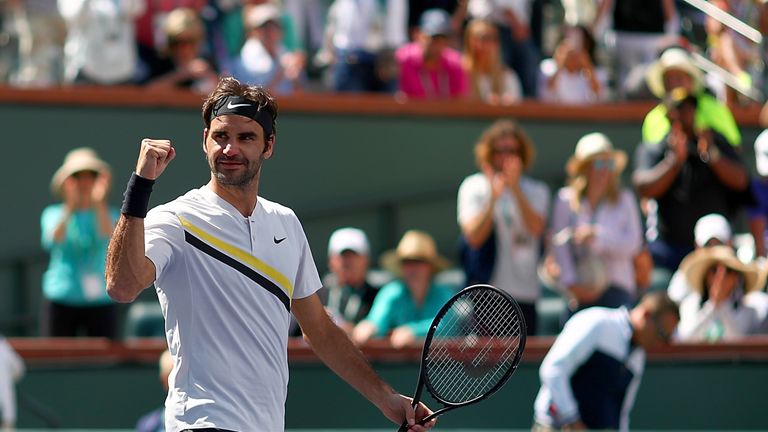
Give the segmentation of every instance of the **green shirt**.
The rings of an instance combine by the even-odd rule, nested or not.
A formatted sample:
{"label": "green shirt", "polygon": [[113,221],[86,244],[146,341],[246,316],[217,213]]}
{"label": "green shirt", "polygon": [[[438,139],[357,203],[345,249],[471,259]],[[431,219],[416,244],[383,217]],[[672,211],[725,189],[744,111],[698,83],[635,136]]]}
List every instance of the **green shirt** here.
{"label": "green shirt", "polygon": [[442,307],[455,293],[448,285],[432,284],[423,303],[420,307],[415,304],[408,289],[401,280],[395,280],[382,287],[378,294],[375,298],[370,312],[365,319],[377,327],[377,337],[383,337],[396,328],[407,324],[416,336],[422,337],[426,335],[434,318]]}
{"label": "green shirt", "polygon": [[[696,111],[695,124],[698,129],[711,129],[723,135],[732,146],[739,147],[741,140],[740,132],[733,116],[728,107],[718,101],[711,95],[707,93],[701,93],[697,98],[698,105]],[[653,144],[661,142],[670,130],[670,124],[667,118],[667,110],[663,104],[659,104],[646,115],[642,127],[642,138],[644,143]]]}

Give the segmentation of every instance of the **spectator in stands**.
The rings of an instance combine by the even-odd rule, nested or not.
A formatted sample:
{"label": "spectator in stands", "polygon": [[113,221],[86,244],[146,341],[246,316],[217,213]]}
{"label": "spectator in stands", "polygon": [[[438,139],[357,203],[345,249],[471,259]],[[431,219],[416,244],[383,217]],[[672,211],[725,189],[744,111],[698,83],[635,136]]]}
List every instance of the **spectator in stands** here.
{"label": "spectator in stands", "polygon": [[[732,236],[732,231],[728,220],[720,214],[710,214],[702,217],[695,223],[694,230],[695,248],[697,249],[723,245],[733,247]],[[693,290],[683,271],[678,268],[672,276],[667,289],[668,296],[674,301],[680,304]]]}
{"label": "spectator in stands", "polygon": [[590,133],[581,138],[577,143],[574,154],[567,163],[568,185],[559,190],[553,203],[552,228],[554,233],[552,249],[559,272],[558,284],[574,302],[569,303],[571,313],[590,306],[616,307],[633,305],[637,299],[637,291],[633,259],[642,246],[642,225],[636,198],[632,192],[621,185],[621,175],[628,159],[623,151],[615,150],[610,140],[603,133]]}
{"label": "spectator in stands", "polygon": [[540,54],[534,40],[531,27],[531,20],[533,0],[508,1],[504,0],[468,0],[468,13],[471,18],[485,19],[494,23],[498,30],[504,62],[514,70],[520,79],[525,97],[536,97],[536,86]]}
{"label": "spectator in stands", "polygon": [[[460,36],[464,33],[462,31],[467,15],[467,0],[408,0],[408,33],[411,39],[415,39],[415,35],[417,34],[421,17],[425,11],[433,9],[441,9],[446,11],[451,17],[451,25],[453,29],[452,35]],[[456,41],[455,46],[459,46],[461,41]]]}
{"label": "spectator in stands", "polygon": [[[163,406],[142,416],[138,421],[136,425],[136,432],[165,432],[165,407]],[[168,381],[173,368],[173,362],[172,357],[169,351],[165,350],[161,355],[159,362],[159,378],[165,394],[169,392],[169,385]]]}
{"label": "spectator in stands", "polygon": [[295,25],[295,36],[298,44],[305,47],[305,52],[310,53],[316,53],[322,45],[325,25],[325,19],[329,5],[327,0],[282,0],[285,11]]}
{"label": "spectator in stands", "polygon": [[274,4],[263,4],[249,9],[245,18],[247,30],[247,39],[238,57],[233,60],[230,74],[241,81],[266,87],[274,94],[288,94],[292,93],[300,88],[303,75],[304,56],[287,52],[283,44],[282,22],[280,10]]}
{"label": "spectator in stands", "polygon": [[392,71],[395,65],[392,52],[407,41],[406,28],[407,13],[404,0],[334,0],[329,9],[323,48],[316,56],[315,63],[321,67],[330,66],[331,88],[338,92],[395,92],[397,73]]}
{"label": "spectator in stands", "polygon": [[677,332],[680,340],[689,341],[707,341],[734,340],[758,332],[765,318],[768,307],[768,296],[763,291],[766,279],[765,270],[753,262],[745,264],[737,258],[732,248],[727,246],[713,246],[698,249],[687,256],[681,264],[680,269],[694,291],[682,301],[680,308],[680,321]]}
{"label": "spectator in stands", "polygon": [[624,431],[629,430],[629,417],[645,367],[645,349],[668,343],[679,319],[678,306],[662,293],[649,293],[632,309],[590,308],[575,314],[566,324],[542,362],[539,372],[542,385],[534,404],[535,423],[533,428],[535,432],[609,429]]}
{"label": "spectator in stands", "polygon": [[448,261],[437,253],[435,242],[430,235],[422,231],[410,230],[404,234],[395,251],[391,251],[382,256],[381,264],[400,278],[383,286],[375,299],[368,316],[353,329],[352,340],[361,345],[373,337],[387,337],[394,348],[400,348],[416,342],[420,338],[425,337],[434,318],[440,309],[453,295],[453,291],[449,286],[435,283],[434,276],[449,265]]}
{"label": "spectator in stands", "polygon": [[138,59],[134,26],[134,20],[144,12],[146,5],[145,0],[58,0],[59,11],[67,24],[67,38],[65,46],[65,79],[66,83],[83,84],[112,85],[129,83],[133,81],[137,71]]}
{"label": "spectator in stands", "polygon": [[11,19],[18,35],[18,70],[12,78],[12,84],[21,87],[47,87],[59,85],[63,78],[63,49],[66,36],[66,25],[59,12],[56,2],[49,0],[13,0],[8,2],[12,12]]}
{"label": "spectator in stands", "polygon": [[[742,36],[738,32],[708,15],[705,18],[705,27],[707,35],[707,56],[727,73],[731,74],[735,84],[743,91],[751,89],[753,84],[752,76],[749,71],[755,68],[751,66],[761,61],[759,45]],[[722,74],[711,71],[707,75],[707,82],[720,100],[730,107],[741,105],[739,94],[731,85],[727,85]],[[710,4],[725,12],[731,14],[735,13],[729,1],[725,0],[712,0]],[[757,15],[757,11],[753,10],[751,15]]]}
{"label": "spectator in stands", "polygon": [[[644,66],[654,60],[658,53],[663,47],[675,42],[678,38],[680,23],[674,0],[600,0],[597,16],[591,32],[596,35],[605,34],[607,22],[612,22],[612,28],[615,35],[614,61],[616,89],[619,98],[624,99],[626,95],[625,81],[635,68]],[[610,14],[612,19],[607,19]]]}
{"label": "spectator in stands", "polygon": [[334,231],[329,240],[328,249],[328,264],[331,274],[325,278],[323,283],[326,299],[325,303],[327,309],[336,323],[351,335],[354,326],[368,315],[380,287],[372,286],[367,278],[370,262],[370,248],[366,234],[361,229],[346,227]]}
{"label": "spectator in stands", "polygon": [[565,32],[565,35],[555,49],[553,60],[542,62],[542,82],[540,86],[540,96],[542,100],[549,102],[580,105],[598,102],[603,98],[604,90],[591,56],[586,47],[591,43],[583,39],[592,37],[588,33],[578,27]]}
{"label": "spectator in stands", "polygon": [[401,47],[396,51],[396,56],[400,69],[399,89],[402,96],[412,99],[438,99],[461,98],[468,96],[468,80],[461,61],[461,54],[448,45],[452,32],[450,17],[443,9],[433,9],[427,11],[422,15],[419,30],[416,36],[416,41]]}
{"label": "spectator in stands", "polygon": [[104,276],[107,245],[119,214],[117,210],[107,204],[111,178],[109,166],[90,148],[77,148],[68,153],[63,164],[54,174],[51,183],[52,192],[63,201],[45,208],[41,217],[42,245],[50,254],[48,267],[43,276],[43,293],[46,300],[43,331],[47,336],[78,336],[82,333],[86,336],[95,336],[115,338],[117,334],[117,309],[106,293]]}
{"label": "spectator in stands", "polygon": [[723,136],[713,130],[701,130],[696,127],[695,121],[699,99],[681,89],[676,89],[666,98],[665,105],[671,129],[662,143],[653,145],[644,144],[638,147],[633,182],[641,197],[654,200],[656,204],[649,215],[648,233],[649,247],[657,266],[673,271],[677,269],[682,258],[694,249],[694,225],[699,218],[710,213],[718,213],[730,220],[743,205],[749,181],[747,171],[739,155]]}
{"label": "spectator in stands", "polygon": [[293,17],[286,13],[286,8],[276,0],[240,0],[228,2],[219,0],[219,8],[222,9],[221,28],[227,59],[238,56],[248,35],[247,20],[247,12],[254,7],[269,5],[276,7],[280,13],[279,23],[282,31],[282,38],[281,42],[287,51],[299,55],[305,56],[303,46],[297,35],[296,26]]}
{"label": "spectator in stands", "polygon": [[14,429],[17,416],[17,407],[16,400],[15,383],[21,379],[25,372],[25,367],[22,359],[13,349],[4,337],[0,334],[0,430],[10,432]]}
{"label": "spectator in stands", "polygon": [[522,91],[520,82],[515,72],[508,68],[503,62],[499,47],[498,32],[491,22],[483,20],[474,20],[469,23],[465,32],[463,62],[469,80],[472,99],[485,102],[494,105],[508,105],[519,102],[522,98]]}
{"label": "spectator in stands", "polygon": [[766,238],[768,238],[768,130],[764,130],[757,137],[754,144],[754,148],[757,176],[751,179],[751,189],[756,202],[748,208],[749,227],[755,242],[755,255],[758,257],[764,257],[768,256],[768,251],[766,245]]}
{"label": "spectator in stands", "polygon": [[535,153],[533,143],[519,126],[510,120],[498,120],[483,132],[474,149],[475,159],[480,172],[468,176],[461,184],[458,194],[458,221],[462,235],[461,261],[467,276],[467,284],[489,283],[510,293],[519,303],[524,316],[529,334],[535,334],[537,330],[537,318],[535,304],[540,295],[540,286],[536,271],[540,250],[540,238],[544,232],[549,206],[549,190],[543,182],[527,177],[524,173],[532,167]]}
{"label": "spectator in stands", "polygon": [[663,99],[668,96],[671,91],[677,88],[683,88],[690,94],[695,96],[697,103],[695,123],[697,129],[710,129],[724,136],[731,145],[739,147],[741,140],[741,136],[731,111],[703,88],[702,74],[687,51],[677,47],[673,47],[664,51],[659,58],[648,69],[646,75],[647,84],[652,93],[663,100],[647,114],[642,124],[642,138],[644,143],[653,144],[661,142],[671,129]]}
{"label": "spectator in stands", "polygon": [[202,21],[194,10],[186,8],[180,8],[172,11],[164,22],[164,32],[167,39],[168,56],[164,66],[155,73],[159,75],[149,81],[149,87],[170,89],[175,88],[191,89],[199,93],[208,93],[218,84],[218,76],[210,62],[201,56],[200,50],[205,38],[205,33]]}

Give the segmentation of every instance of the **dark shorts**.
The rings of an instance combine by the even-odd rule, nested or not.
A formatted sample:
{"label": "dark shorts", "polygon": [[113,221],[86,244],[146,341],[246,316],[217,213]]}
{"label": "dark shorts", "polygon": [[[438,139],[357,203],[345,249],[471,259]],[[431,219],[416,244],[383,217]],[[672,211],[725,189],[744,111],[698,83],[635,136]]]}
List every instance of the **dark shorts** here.
{"label": "dark shorts", "polygon": [[75,337],[79,336],[96,337],[104,337],[112,339],[116,339],[118,335],[117,316],[117,305],[111,304],[102,306],[82,307],[71,306],[53,302],[47,302],[43,319],[43,330],[46,335],[52,337]]}

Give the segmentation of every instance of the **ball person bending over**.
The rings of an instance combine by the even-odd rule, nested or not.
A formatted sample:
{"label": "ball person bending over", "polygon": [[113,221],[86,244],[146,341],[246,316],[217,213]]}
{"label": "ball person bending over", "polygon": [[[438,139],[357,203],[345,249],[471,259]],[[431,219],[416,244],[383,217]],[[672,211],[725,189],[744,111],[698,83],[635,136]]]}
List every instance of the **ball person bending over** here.
{"label": "ball person bending over", "polygon": [[167,341],[174,363],[166,405],[166,430],[283,431],[288,377],[287,352],[288,328],[292,311],[319,358],[381,410],[384,415],[395,423],[408,422],[413,432],[432,428],[434,421],[422,427],[414,423],[431,413],[424,404],[412,409],[410,399],[395,392],[373,370],[341,329],[331,322],[315,292],[321,285],[305,234],[293,210],[258,196],[261,165],[274,154],[277,103],[263,88],[244,85],[232,78],[224,78],[203,104],[203,147],[211,173],[211,182],[147,213],[150,189],[177,154],[169,140],[143,139],[135,171],[126,190],[121,215],[109,247],[106,275],[108,294],[118,302],[130,302],[154,282],[164,315]]}

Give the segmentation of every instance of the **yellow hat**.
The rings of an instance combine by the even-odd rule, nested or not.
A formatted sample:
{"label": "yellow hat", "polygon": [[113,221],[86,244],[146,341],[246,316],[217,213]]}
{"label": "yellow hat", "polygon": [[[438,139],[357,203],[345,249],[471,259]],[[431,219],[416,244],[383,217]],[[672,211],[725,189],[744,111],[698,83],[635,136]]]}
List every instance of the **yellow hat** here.
{"label": "yellow hat", "polygon": [[380,259],[382,267],[396,274],[401,274],[401,269],[402,261],[411,259],[429,261],[433,266],[436,273],[449,267],[450,265],[449,261],[438,254],[435,242],[431,236],[423,231],[413,230],[409,230],[403,236],[395,250],[384,253]]}
{"label": "yellow hat", "polygon": [[618,175],[622,172],[626,165],[627,161],[627,156],[625,152],[620,150],[615,150],[610,140],[603,133],[594,132],[584,136],[578,141],[573,155],[568,161],[566,165],[566,170],[569,175],[573,177],[581,173],[584,166],[595,158],[603,154],[608,154],[615,160],[614,173]]}
{"label": "yellow hat", "polygon": [[109,165],[98,157],[97,153],[93,149],[86,147],[83,147],[74,149],[67,153],[63,164],[53,175],[50,186],[54,196],[60,196],[63,183],[67,178],[76,173],[84,171],[92,171],[100,174],[109,173],[110,169]]}
{"label": "yellow hat", "polygon": [[747,292],[762,289],[766,281],[766,273],[755,263],[744,263],[738,259],[734,250],[730,246],[718,245],[719,246],[704,247],[697,249],[685,257],[680,265],[680,270],[685,276],[692,289],[701,294],[704,288],[704,278],[708,270],[713,266],[717,264],[721,264],[742,274],[745,280],[744,289]]}

